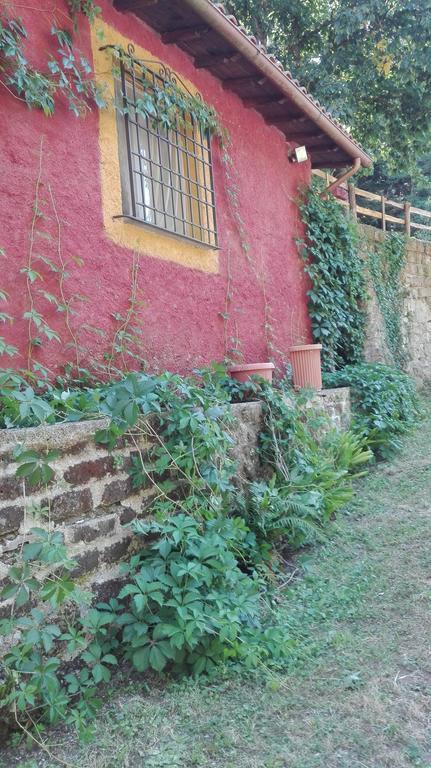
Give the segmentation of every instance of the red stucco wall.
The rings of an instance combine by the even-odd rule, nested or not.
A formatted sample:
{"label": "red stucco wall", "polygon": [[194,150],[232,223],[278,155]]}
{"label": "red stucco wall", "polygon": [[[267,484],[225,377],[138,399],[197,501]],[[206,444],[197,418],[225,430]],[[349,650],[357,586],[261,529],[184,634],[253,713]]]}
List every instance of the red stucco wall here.
{"label": "red stucco wall", "polygon": [[[300,265],[295,239],[303,234],[295,201],[299,186],[309,181],[309,163],[295,166],[287,161],[287,146],[281,133],[266,124],[254,110],[246,109],[238,98],[223,89],[219,81],[206,72],[194,69],[192,60],[174,46],[164,46],[156,34],[131,14],[119,14],[107,0],[101,2],[104,20],[169,64],[172,68],[195,83],[206,101],[214,105],[232,140],[231,156],[240,185],[237,199],[250,252],[243,251],[229,207],[219,149],[214,147],[214,172],[220,248],[220,274],[209,274],[141,255],[139,283],[145,304],[142,310],[142,353],[152,370],[163,369],[185,372],[214,360],[221,361],[225,354],[225,337],[239,337],[244,361],[253,362],[275,358],[280,363],[292,342],[310,340],[305,294],[307,284]],[[82,345],[97,357],[105,343],[100,335],[86,328],[87,324],[104,330],[112,338],[112,312],[125,312],[129,293],[132,253],[108,240],[103,231],[99,168],[98,115],[96,110],[80,120],[60,104],[51,119],[33,110],[0,88],[0,140],[1,162],[0,187],[0,246],[6,250],[1,265],[0,286],[10,293],[10,304],[0,306],[16,318],[1,334],[20,349],[21,357],[0,359],[1,366],[25,366],[28,331],[22,315],[28,308],[25,275],[19,272],[27,263],[41,140],[43,136],[43,162],[40,210],[44,217],[37,220],[33,251],[58,260],[57,221],[50,195],[52,191],[61,228],[61,253],[70,266],[65,288],[68,295],[74,293],[86,296],[86,302],[75,301],[72,322]],[[34,350],[34,358],[58,373],[63,362],[74,357],[63,315],[39,295],[37,305],[61,335],[62,342],[51,341]],[[28,51],[31,60],[46,60],[52,45],[49,34],[50,14],[20,9],[30,36]],[[89,28],[84,19],[77,44],[91,60]],[[231,274],[230,289],[232,296],[225,335],[225,310],[229,261]],[[50,290],[51,277],[41,264],[46,282],[35,281],[34,289]],[[277,352],[268,349],[268,335]],[[71,259],[75,257],[84,261],[80,267]]]}

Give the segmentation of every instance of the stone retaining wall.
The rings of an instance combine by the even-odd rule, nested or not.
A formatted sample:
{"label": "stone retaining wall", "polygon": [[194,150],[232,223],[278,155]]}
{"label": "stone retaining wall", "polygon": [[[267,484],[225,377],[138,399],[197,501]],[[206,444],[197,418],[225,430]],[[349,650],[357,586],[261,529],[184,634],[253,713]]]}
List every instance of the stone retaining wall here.
{"label": "stone retaining wall", "polygon": [[[117,577],[117,563],[129,554],[132,535],[123,525],[136,517],[145,516],[154,494],[152,487],[135,491],[127,471],[133,455],[139,450],[144,456],[150,445],[142,438],[136,443],[125,443],[110,453],[94,441],[95,431],[108,425],[104,419],[95,421],[71,423],[17,430],[0,430],[0,586],[4,580],[17,550],[28,538],[29,528],[45,524],[48,515],[56,530],[61,531],[70,553],[78,563],[74,576],[89,578],[92,585],[96,587],[106,584]],[[262,408],[260,403],[234,405],[234,457],[237,462],[239,480],[250,480],[259,475],[258,435],[261,430]],[[55,472],[55,478],[47,490],[44,486],[28,489],[22,480],[15,476],[17,465],[13,458],[13,451],[17,444],[39,451],[57,450],[60,456],[50,463]]]}
{"label": "stone retaining wall", "polygon": [[323,389],[317,396],[318,402],[332,422],[335,427],[340,430],[345,430],[349,427],[351,419],[351,410],[350,387],[341,387],[337,388]]}
{"label": "stone retaining wall", "polygon": [[[46,523],[46,513],[56,529],[62,532],[70,554],[78,562],[74,577],[83,577],[100,595],[109,592],[109,584],[118,579],[118,562],[128,556],[133,536],[123,525],[136,517],[145,516],[154,494],[152,487],[135,492],[127,471],[133,455],[139,450],[144,456],[150,446],[142,438],[136,443],[125,443],[110,453],[94,442],[94,431],[108,425],[106,419],[17,430],[0,430],[0,585],[5,582],[8,569],[18,549],[29,537],[28,531],[32,527]],[[232,431],[234,445],[232,453],[237,463],[236,479],[241,483],[258,478],[262,471],[258,450],[259,433],[262,429],[262,405],[258,402],[233,405],[234,420]],[[22,444],[25,448],[45,451],[55,449],[59,452],[58,458],[50,463],[55,471],[55,478],[48,488],[26,489],[23,481],[15,476],[17,464],[13,459],[13,451],[17,444]],[[350,402],[348,389],[326,390],[317,398],[336,425],[342,428],[348,425]],[[0,616],[8,610],[5,602],[0,608]]]}
{"label": "stone retaining wall", "polygon": [[[408,238],[406,265],[402,275],[402,283],[404,287],[404,309],[401,321],[408,347],[409,359],[406,368],[407,372],[421,384],[431,380],[431,357],[429,352],[431,343],[431,242],[422,241],[415,238]],[[370,299],[368,310],[368,324],[364,352],[366,361],[393,364],[393,359],[386,343],[384,323],[372,285],[369,286]],[[360,224],[362,236],[362,252],[366,260],[368,251],[384,240],[386,233],[371,226]]]}

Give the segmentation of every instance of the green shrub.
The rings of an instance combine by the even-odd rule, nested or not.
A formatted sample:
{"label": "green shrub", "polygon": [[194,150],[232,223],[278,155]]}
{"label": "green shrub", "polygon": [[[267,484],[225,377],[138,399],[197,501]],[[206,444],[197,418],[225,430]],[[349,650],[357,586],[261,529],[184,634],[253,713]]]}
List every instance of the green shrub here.
{"label": "green shrub", "polygon": [[383,458],[391,456],[400,446],[399,437],[415,424],[420,412],[419,404],[414,381],[400,370],[378,363],[364,363],[356,365],[350,365],[339,371],[324,375],[325,385],[331,387],[350,386],[351,390],[356,429],[367,438],[377,456]]}
{"label": "green shrub", "polygon": [[[166,498],[166,513],[170,512],[173,501],[179,510],[193,512],[196,505],[198,511],[207,506],[210,515],[216,514],[226,505],[236,467],[228,454],[233,443],[228,429],[232,418],[227,392],[213,382],[207,387],[205,379],[187,378],[167,373],[158,377],[136,372],[105,388],[101,396],[100,411],[111,419],[110,428],[96,432],[96,440],[112,449],[119,437],[132,429],[134,436],[143,435],[151,442],[150,462],[139,453],[132,465],[131,474],[134,486],[138,488],[152,484],[159,489],[161,497]],[[162,500],[156,509],[163,512]]]}
{"label": "green shrub", "polygon": [[[9,580],[0,597],[12,601],[10,618],[0,623],[0,634],[14,636],[0,673],[0,709],[12,710],[21,723],[41,731],[44,723],[68,722],[75,725],[84,737],[91,734],[91,718],[98,705],[97,686],[109,680],[112,668],[124,657],[140,671],[150,670],[212,675],[220,665],[283,666],[292,650],[288,627],[271,609],[274,574],[279,567],[276,560],[286,546],[293,549],[321,538],[331,517],[352,495],[351,478],[369,458],[363,436],[328,429],[328,419],[310,404],[309,394],[273,388],[263,381],[232,388],[223,373],[214,369],[188,379],[167,373],[157,377],[135,372],[115,382],[90,389],[61,390],[51,385],[30,387],[10,372],[0,382],[3,389],[3,410],[9,426],[77,418],[78,414],[109,416],[110,423],[96,438],[110,449],[127,432],[132,440],[144,434],[151,446],[142,457],[139,450],[129,471],[137,488],[149,483],[159,490],[151,508],[152,522],[134,521],[130,528],[144,540],[125,571],[127,582],[117,598],[92,608],[83,598],[70,575],[76,565],[69,557],[59,532],[33,528],[31,541],[23,546],[20,561],[10,569]],[[234,484],[235,465],[230,456],[232,415],[228,397],[255,396],[258,392],[263,401],[265,426],[260,437],[261,457],[269,469],[270,480],[251,483],[243,493]],[[22,446],[15,452],[19,476],[27,482],[49,483],[55,473],[48,463],[56,455],[33,452]],[[67,674],[60,659],[73,657],[76,670]],[[62,618],[62,605],[68,605],[64,614],[73,618]]]}

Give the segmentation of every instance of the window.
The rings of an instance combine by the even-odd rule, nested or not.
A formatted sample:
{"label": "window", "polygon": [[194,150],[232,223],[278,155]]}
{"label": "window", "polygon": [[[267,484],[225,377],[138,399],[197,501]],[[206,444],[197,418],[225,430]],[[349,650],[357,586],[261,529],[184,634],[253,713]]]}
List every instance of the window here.
{"label": "window", "polygon": [[139,102],[151,89],[165,87],[173,75],[162,66],[159,75],[135,59],[121,63],[121,94],[126,111],[125,115],[119,115],[120,126],[120,162],[122,182],[123,215],[127,217],[213,247],[217,247],[217,238],[211,152],[211,137],[196,124],[188,114],[183,115],[182,125],[174,129],[168,129],[158,122],[139,111]]}

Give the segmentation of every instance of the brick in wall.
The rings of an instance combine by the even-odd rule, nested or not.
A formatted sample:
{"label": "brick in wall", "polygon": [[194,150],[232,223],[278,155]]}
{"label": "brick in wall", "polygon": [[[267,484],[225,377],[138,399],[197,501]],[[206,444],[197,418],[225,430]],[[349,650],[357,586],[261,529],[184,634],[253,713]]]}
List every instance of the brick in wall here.
{"label": "brick in wall", "polygon": [[113,455],[91,460],[86,460],[73,465],[65,471],[64,478],[67,482],[73,485],[79,485],[87,483],[90,479],[100,479],[114,471],[114,460]]}
{"label": "brick in wall", "polygon": [[50,499],[45,498],[43,502],[44,506],[50,505],[50,510],[52,519],[57,522],[80,517],[87,513],[91,512],[93,505],[93,499],[90,488],[85,488],[81,489],[77,489],[63,493]]}
{"label": "brick in wall", "polygon": [[106,506],[114,504],[126,499],[134,492],[133,486],[131,478],[127,478],[123,479],[118,479],[111,482],[105,487],[101,502],[102,506]]}
{"label": "brick in wall", "polygon": [[0,509],[0,538],[8,534],[18,531],[19,528],[24,519],[25,509],[24,505],[14,505],[10,506],[7,506]]}

